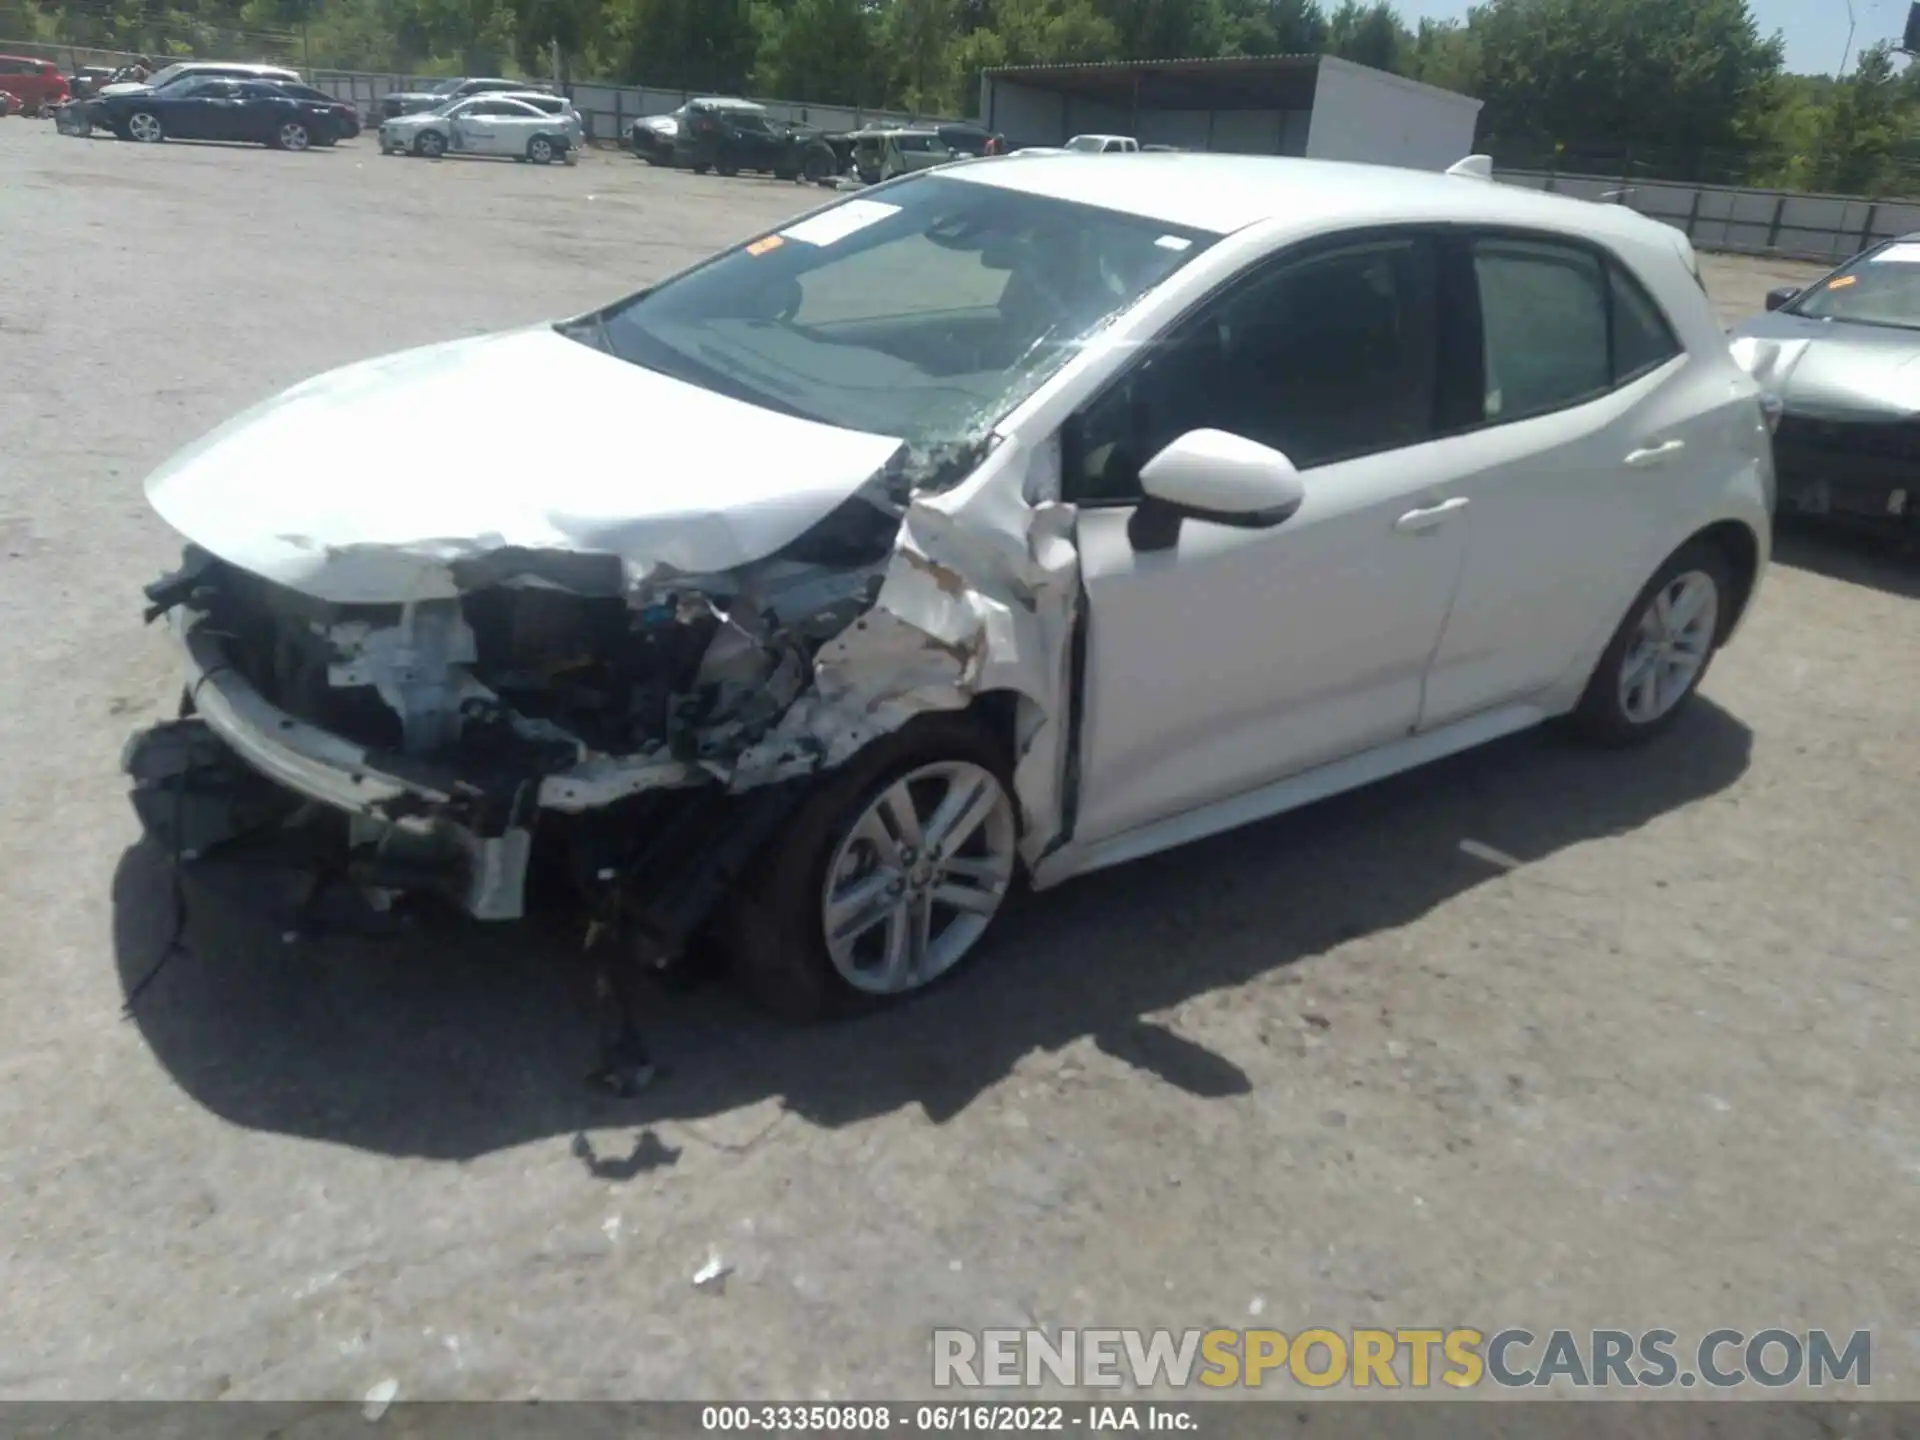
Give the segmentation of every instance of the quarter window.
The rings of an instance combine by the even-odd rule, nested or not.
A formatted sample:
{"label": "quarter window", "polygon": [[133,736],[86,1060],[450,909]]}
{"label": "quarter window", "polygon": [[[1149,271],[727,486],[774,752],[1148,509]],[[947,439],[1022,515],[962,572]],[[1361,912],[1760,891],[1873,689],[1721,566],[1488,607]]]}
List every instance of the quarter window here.
{"label": "quarter window", "polygon": [[1656,368],[1680,353],[1682,348],[1657,304],[1639,283],[1618,265],[1610,267],[1612,298],[1613,379],[1616,385],[1624,384]]}

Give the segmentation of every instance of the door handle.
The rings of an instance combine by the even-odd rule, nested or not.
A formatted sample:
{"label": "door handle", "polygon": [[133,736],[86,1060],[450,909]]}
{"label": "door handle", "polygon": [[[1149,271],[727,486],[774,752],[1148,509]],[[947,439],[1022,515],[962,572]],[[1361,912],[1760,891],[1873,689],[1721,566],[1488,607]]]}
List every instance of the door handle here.
{"label": "door handle", "polygon": [[1402,515],[1394,522],[1394,531],[1405,534],[1417,534],[1429,532],[1445,522],[1446,517],[1465,509],[1469,503],[1468,497],[1453,497],[1429,507],[1417,508]]}
{"label": "door handle", "polygon": [[1676,439],[1659,444],[1633,450],[1625,458],[1625,462],[1630,468],[1645,468],[1659,466],[1676,457],[1684,451],[1686,442]]}

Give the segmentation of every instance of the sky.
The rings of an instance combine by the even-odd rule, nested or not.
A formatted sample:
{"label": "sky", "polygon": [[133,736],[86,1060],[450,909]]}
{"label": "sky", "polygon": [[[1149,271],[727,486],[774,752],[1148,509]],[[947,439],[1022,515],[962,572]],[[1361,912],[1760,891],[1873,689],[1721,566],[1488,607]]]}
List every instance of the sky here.
{"label": "sky", "polygon": [[[1839,65],[1847,42],[1848,0],[1748,0],[1762,36],[1778,31],[1784,37],[1787,69],[1800,73],[1832,73]],[[1897,41],[1903,32],[1908,8],[1907,0],[1851,0],[1856,26],[1852,53],[1883,38]],[[1462,19],[1468,7],[1466,0],[1400,0],[1396,7],[1411,21],[1419,18]]]}

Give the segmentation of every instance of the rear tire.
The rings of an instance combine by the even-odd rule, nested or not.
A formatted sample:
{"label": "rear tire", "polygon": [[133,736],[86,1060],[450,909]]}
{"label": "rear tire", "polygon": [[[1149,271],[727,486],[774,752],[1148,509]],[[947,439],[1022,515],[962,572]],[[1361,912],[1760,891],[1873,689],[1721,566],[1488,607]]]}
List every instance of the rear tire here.
{"label": "rear tire", "polygon": [[278,126],[269,142],[270,147],[297,153],[306,151],[312,143],[311,133],[305,125],[296,121],[289,121]]}
{"label": "rear tire", "polygon": [[823,141],[817,141],[808,146],[804,154],[802,167],[804,176],[808,181],[822,185],[837,175],[839,170],[838,158],[832,147]]}
{"label": "rear tire", "polygon": [[555,153],[554,143],[550,138],[543,136],[536,136],[528,141],[526,160],[538,165],[547,165],[552,163]]}
{"label": "rear tire", "polygon": [[1602,655],[1569,722],[1573,731],[1589,742],[1612,749],[1644,744],[1672,727],[1693,698],[1735,613],[1736,594],[1731,565],[1721,548],[1704,540],[1690,541],[1664,563],[1634,601]]}

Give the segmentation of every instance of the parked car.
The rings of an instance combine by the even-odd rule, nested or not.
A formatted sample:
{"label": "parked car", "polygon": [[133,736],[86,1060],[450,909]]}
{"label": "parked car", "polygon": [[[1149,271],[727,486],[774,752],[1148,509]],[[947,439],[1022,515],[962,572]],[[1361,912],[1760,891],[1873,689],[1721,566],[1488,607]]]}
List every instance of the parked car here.
{"label": "parked car", "polygon": [[628,131],[628,146],[634,155],[657,167],[671,164],[673,140],[678,130],[681,112],[675,112],[644,116],[632,121]]}
{"label": "parked car", "polygon": [[158,89],[106,94],[88,103],[91,122],[125,140],[152,144],[167,139],[217,140],[252,142],[300,152],[312,146],[330,146],[349,132],[339,104],[326,97],[318,102],[290,93],[283,84],[269,81],[239,81],[215,75],[195,75]]}
{"label": "parked car", "polygon": [[353,105],[308,85],[292,82],[281,82],[277,88],[291,97],[310,102],[333,116],[338,126],[335,138],[353,138],[359,135],[362,127],[359,113]]}
{"label": "parked car", "polygon": [[413,92],[403,91],[390,93],[381,100],[378,113],[385,119],[437,109],[453,101],[483,94],[548,90],[546,86],[533,82],[512,80],[496,77],[457,77],[443,81],[424,91]]}
{"label": "parked car", "polygon": [[13,108],[28,115],[48,114],[53,107],[66,102],[70,96],[69,82],[52,62],[29,57],[0,55],[0,94],[7,94],[16,102]]}
{"label": "parked car", "polygon": [[1738,324],[1731,332],[1733,354],[1784,406],[1775,439],[1780,505],[1785,511],[1842,517],[1920,536],[1920,393],[1909,380],[1920,364],[1920,237],[1918,233],[1880,243],[1804,288],[1784,287],[1769,293],[1766,314]]}
{"label": "parked car", "polygon": [[88,66],[76,68],[67,78],[70,99],[76,101],[90,98],[112,80],[117,71],[109,68]]}
{"label": "parked car", "polygon": [[825,184],[844,176],[853,176],[867,184],[958,159],[1005,152],[1004,138],[977,126],[957,122],[925,127],[876,126],[854,131],[820,135],[802,150],[802,169],[806,180]]}
{"label": "parked car", "polygon": [[382,154],[408,153],[425,158],[437,158],[448,153],[506,157],[547,165],[556,159],[573,164],[583,140],[578,116],[569,108],[562,114],[553,114],[511,94],[482,94],[453,101],[435,110],[384,121],[379,134]]}
{"label": "parked car", "polygon": [[629,126],[628,142],[635,155],[656,166],[674,164],[674,141],[693,104],[697,104],[708,109],[737,111],[741,113],[766,114],[765,108],[752,101],[725,97],[701,97],[669,113],[642,117]]}
{"label": "parked car", "polygon": [[1080,134],[1070,138],[1064,146],[1040,146],[1022,147],[1016,154],[1118,154],[1139,152],[1142,148],[1134,137],[1096,134]]}
{"label": "parked car", "polygon": [[725,177],[745,171],[765,172],[787,180],[798,178],[802,171],[804,150],[819,134],[815,130],[774,120],[762,107],[744,108],[739,101],[694,100],[684,107],[673,140],[673,163],[703,175],[712,170]]}
{"label": "parked car", "polygon": [[285,67],[266,64],[239,62],[179,62],[161,68],[144,81],[119,81],[105,85],[95,92],[95,98],[161,90],[190,79],[215,77],[236,80],[259,80],[301,83],[302,77],[298,71]]}
{"label": "parked car", "polygon": [[897,129],[871,129],[855,135],[854,170],[862,181],[873,184],[904,174],[951,162],[956,153],[944,143],[936,131],[930,128],[901,128]]}
{"label": "parked car", "polygon": [[586,119],[569,98],[549,91],[502,92],[496,97],[520,101],[545,114],[571,123],[572,150],[584,146],[586,134]]}
{"label": "parked car", "polygon": [[[189,544],[182,567],[147,590],[179,641],[194,717],[143,733],[126,751],[141,818],[165,845],[206,851],[254,826],[333,815],[332,851],[374,886],[434,888],[482,919],[520,915],[535,852],[653,955],[710,929],[763,1002],[797,1016],[918,992],[974,952],[1023,868],[1035,889],[1271,815],[1561,716],[1602,745],[1629,746],[1668,732],[1747,610],[1768,560],[1773,462],[1761,388],[1734,361],[1680,233],[1625,208],[1381,166],[1200,154],[967,162],[899,179],[811,213],[588,315],[370,360],[303,383],[180,451],[145,482],[150,504]],[[647,433],[649,466],[606,464]]]}

